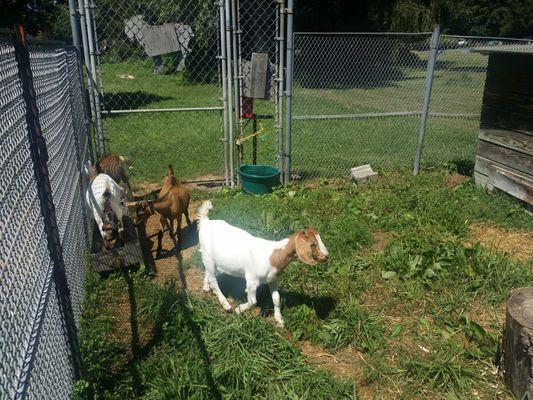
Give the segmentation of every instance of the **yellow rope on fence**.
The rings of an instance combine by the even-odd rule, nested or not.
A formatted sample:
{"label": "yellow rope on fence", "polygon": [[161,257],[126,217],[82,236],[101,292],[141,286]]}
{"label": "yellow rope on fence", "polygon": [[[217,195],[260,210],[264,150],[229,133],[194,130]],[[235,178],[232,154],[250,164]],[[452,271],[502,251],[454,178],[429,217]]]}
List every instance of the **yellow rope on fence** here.
{"label": "yellow rope on fence", "polygon": [[259,121],[258,120],[259,129],[251,134],[237,139],[236,142],[237,145],[241,145],[244,142],[260,134],[264,131],[264,127],[262,123]]}

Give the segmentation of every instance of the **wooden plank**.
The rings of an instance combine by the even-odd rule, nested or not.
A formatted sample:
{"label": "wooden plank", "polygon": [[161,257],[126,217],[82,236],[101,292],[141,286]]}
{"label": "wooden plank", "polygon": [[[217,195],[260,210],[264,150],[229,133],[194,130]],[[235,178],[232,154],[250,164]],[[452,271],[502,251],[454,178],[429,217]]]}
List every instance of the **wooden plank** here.
{"label": "wooden plank", "polygon": [[518,93],[533,94],[533,81],[532,77],[533,65],[533,56],[513,54],[491,54],[489,57],[485,87],[491,89],[499,91],[508,91]]}
{"label": "wooden plank", "polygon": [[153,26],[144,26],[142,30],[144,48],[145,52],[148,56],[155,56],[175,52],[181,49],[177,36],[175,27],[173,23],[166,23],[168,24]]}
{"label": "wooden plank", "polygon": [[250,84],[248,90],[247,97],[255,98],[266,99],[267,95],[267,85],[268,63],[268,54],[264,53],[252,53],[251,62],[251,73]]}
{"label": "wooden plank", "polygon": [[478,143],[476,155],[478,155],[501,164],[505,166],[510,167],[533,177],[533,157],[523,153],[482,140],[478,140]]}
{"label": "wooden plank", "polygon": [[522,175],[518,175],[505,168],[498,167],[493,165],[490,172],[488,181],[495,187],[529,204],[533,205],[533,179],[527,179]]}
{"label": "wooden plank", "polygon": [[533,115],[507,111],[498,109],[487,105],[483,105],[480,120],[480,126],[483,128],[490,128],[494,127],[513,130],[519,132],[531,135],[533,135]]}
{"label": "wooden plank", "polygon": [[517,198],[530,204],[533,200],[533,178],[516,170],[507,167],[480,156],[476,156],[474,176],[476,184],[485,187],[490,191],[496,188]]}
{"label": "wooden plank", "polygon": [[125,243],[123,246],[91,254],[93,270],[97,272],[101,272],[114,270],[132,265],[138,264],[143,262],[143,256],[139,241]]}
{"label": "wooden plank", "polygon": [[508,130],[496,129],[481,129],[478,135],[479,139],[483,140],[527,154],[533,157],[533,135],[527,135],[517,132]]}
{"label": "wooden plank", "polygon": [[474,171],[479,173],[483,175],[488,178],[491,173],[497,168],[502,170],[506,170],[524,179],[529,180],[533,179],[533,176],[529,175],[517,170],[494,161],[478,155],[476,155],[475,160],[475,166]]}
{"label": "wooden plank", "polygon": [[[529,94],[517,93],[506,90],[499,90],[488,87],[486,87],[484,92],[483,103],[484,105],[501,110],[506,110],[523,114],[529,114],[533,113],[533,93]],[[533,73],[531,78],[533,81]]]}
{"label": "wooden plank", "polygon": [[475,182],[478,186],[487,187],[488,189],[488,176],[484,175],[481,173],[477,171],[474,171],[474,176]]}

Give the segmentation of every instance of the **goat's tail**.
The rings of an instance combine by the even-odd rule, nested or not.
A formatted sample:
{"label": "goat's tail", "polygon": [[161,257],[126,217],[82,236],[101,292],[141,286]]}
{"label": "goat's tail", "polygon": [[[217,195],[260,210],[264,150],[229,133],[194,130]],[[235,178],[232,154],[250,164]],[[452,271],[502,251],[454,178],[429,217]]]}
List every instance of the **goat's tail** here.
{"label": "goat's tail", "polygon": [[173,167],[170,163],[168,166],[168,172],[167,176],[174,176],[174,172]]}
{"label": "goat's tail", "polygon": [[126,164],[127,165],[131,165],[131,163],[132,163],[130,158],[120,155],[119,156],[120,161]]}
{"label": "goat's tail", "polygon": [[209,218],[208,216],[209,212],[213,207],[211,201],[207,200],[202,203],[198,210],[198,217],[201,224],[202,219],[203,220],[208,220]]}

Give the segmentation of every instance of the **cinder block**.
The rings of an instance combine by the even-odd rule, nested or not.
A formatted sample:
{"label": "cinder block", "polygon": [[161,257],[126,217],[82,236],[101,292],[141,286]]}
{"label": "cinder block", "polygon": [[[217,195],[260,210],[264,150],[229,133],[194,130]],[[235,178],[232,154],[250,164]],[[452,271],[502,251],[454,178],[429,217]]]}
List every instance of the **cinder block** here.
{"label": "cinder block", "polygon": [[358,183],[370,182],[374,182],[378,180],[378,174],[374,171],[372,169],[370,165],[366,164],[361,166],[355,167],[351,169],[351,176],[354,181]]}

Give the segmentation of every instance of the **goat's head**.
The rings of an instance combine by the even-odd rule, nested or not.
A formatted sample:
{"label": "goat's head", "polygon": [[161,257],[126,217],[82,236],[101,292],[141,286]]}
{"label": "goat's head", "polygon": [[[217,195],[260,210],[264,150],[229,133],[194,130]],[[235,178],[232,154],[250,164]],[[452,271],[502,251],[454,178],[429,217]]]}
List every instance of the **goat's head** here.
{"label": "goat's head", "polygon": [[308,265],[315,265],[320,262],[324,262],[328,260],[329,253],[316,230],[312,228],[307,228],[295,234],[295,240],[296,254],[301,261]]}

